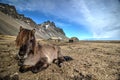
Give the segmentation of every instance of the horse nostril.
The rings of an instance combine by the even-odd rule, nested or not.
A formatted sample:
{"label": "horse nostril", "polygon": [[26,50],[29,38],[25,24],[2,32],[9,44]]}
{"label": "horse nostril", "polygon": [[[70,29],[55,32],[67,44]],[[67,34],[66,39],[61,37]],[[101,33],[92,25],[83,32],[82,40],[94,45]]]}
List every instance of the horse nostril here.
{"label": "horse nostril", "polygon": [[19,52],[19,56],[24,56],[24,53],[23,52]]}
{"label": "horse nostril", "polygon": [[25,59],[20,59],[18,62],[18,66],[23,66],[24,60]]}
{"label": "horse nostril", "polygon": [[23,64],[24,60],[24,59],[20,59],[20,60]]}

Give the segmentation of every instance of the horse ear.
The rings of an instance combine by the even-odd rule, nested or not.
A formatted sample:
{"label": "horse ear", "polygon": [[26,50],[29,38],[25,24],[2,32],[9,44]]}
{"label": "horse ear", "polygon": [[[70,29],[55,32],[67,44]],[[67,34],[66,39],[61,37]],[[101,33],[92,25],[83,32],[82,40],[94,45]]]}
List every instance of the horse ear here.
{"label": "horse ear", "polygon": [[36,30],[34,29],[33,28],[32,33],[35,34]]}
{"label": "horse ear", "polygon": [[22,25],[21,27],[20,25],[20,31],[24,30],[23,29]]}

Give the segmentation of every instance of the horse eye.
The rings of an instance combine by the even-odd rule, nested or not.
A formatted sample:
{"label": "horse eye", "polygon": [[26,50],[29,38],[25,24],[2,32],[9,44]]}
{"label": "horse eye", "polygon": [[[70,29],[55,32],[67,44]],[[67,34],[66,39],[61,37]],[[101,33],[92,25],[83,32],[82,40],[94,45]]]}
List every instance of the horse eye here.
{"label": "horse eye", "polygon": [[33,40],[30,40],[30,42],[33,42]]}
{"label": "horse eye", "polygon": [[25,46],[22,48],[26,49],[27,47],[27,45],[23,45]]}
{"label": "horse eye", "polygon": [[28,45],[23,45],[20,47],[20,51],[22,51],[26,50],[27,46]]}
{"label": "horse eye", "polygon": [[33,53],[33,50],[30,50],[30,53]]}

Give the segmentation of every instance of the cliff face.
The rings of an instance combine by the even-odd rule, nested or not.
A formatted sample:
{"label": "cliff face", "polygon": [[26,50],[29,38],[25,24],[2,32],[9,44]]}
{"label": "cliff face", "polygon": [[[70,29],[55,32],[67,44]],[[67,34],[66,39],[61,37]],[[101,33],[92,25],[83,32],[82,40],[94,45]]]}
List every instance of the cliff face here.
{"label": "cliff face", "polygon": [[[26,28],[35,28],[37,32],[36,34],[37,38],[50,39],[48,38],[55,37],[63,39],[64,39],[68,38],[66,37],[64,31],[60,28],[56,27],[55,23],[53,22],[47,21],[40,24],[36,24],[31,18],[26,17],[22,14],[17,13],[16,8],[13,6],[6,4],[0,3],[0,12],[3,12],[1,13],[0,13],[1,17],[3,15],[5,16],[3,17],[0,18],[0,23],[3,25],[0,25],[0,29],[2,29],[2,31],[0,31],[0,34],[15,35],[17,34],[15,33],[14,32],[10,34],[10,32],[5,30],[9,30],[10,27],[12,27],[13,29],[13,30],[20,31],[18,30],[19,28],[20,24],[22,26]],[[6,21],[10,19],[12,19],[12,21],[8,22],[9,21]],[[5,17],[7,17],[5,21],[3,18]],[[15,30],[14,27],[16,28]],[[17,22],[18,24],[16,24]],[[11,26],[9,25],[13,25]],[[17,25],[18,25],[19,25],[18,27]],[[4,30],[3,28],[4,26]]]}
{"label": "cliff face", "polygon": [[[46,38],[44,39],[53,37],[64,38],[62,39],[66,38],[65,35],[64,31],[60,28],[56,27],[54,22],[46,21],[48,22],[45,22],[41,24],[40,23],[37,27],[38,32],[43,35],[40,36]],[[44,35],[45,34],[47,35]]]}
{"label": "cliff face", "polygon": [[12,18],[17,19],[22,21],[28,24],[33,27],[37,26],[36,25],[36,23],[31,19],[27,17],[26,17],[22,14],[17,13],[16,8],[13,6],[6,4],[0,3],[0,11],[9,16],[14,17]]}

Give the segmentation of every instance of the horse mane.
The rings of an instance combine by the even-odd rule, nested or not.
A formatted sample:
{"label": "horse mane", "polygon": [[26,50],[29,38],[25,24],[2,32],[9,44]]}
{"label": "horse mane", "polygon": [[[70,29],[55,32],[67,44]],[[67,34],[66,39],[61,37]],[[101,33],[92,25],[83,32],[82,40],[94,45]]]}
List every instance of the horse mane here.
{"label": "horse mane", "polygon": [[31,30],[26,29],[22,29],[18,34],[17,38],[16,39],[16,46],[19,46],[17,47],[24,45],[28,39],[29,40],[33,35],[34,41],[37,41],[35,39],[35,35],[33,34]]}

